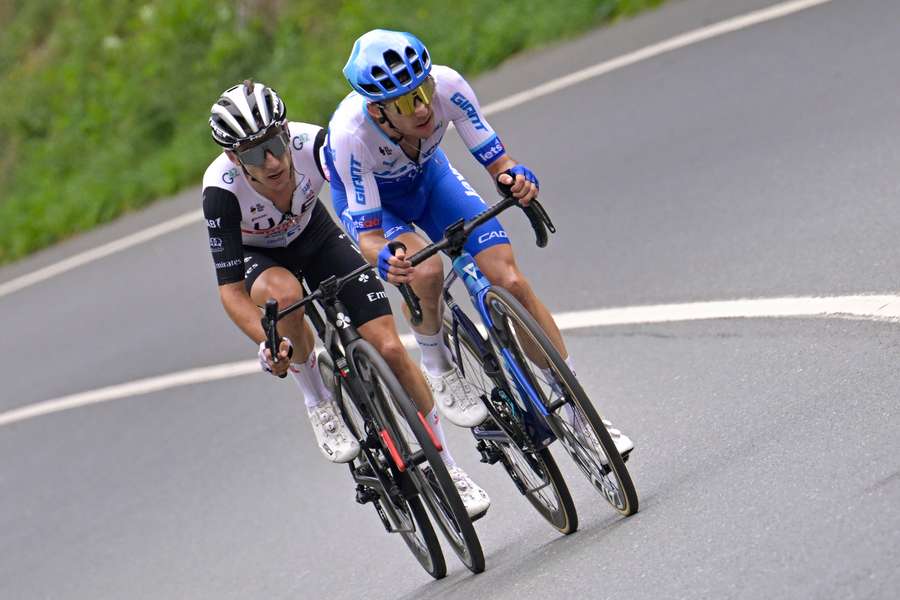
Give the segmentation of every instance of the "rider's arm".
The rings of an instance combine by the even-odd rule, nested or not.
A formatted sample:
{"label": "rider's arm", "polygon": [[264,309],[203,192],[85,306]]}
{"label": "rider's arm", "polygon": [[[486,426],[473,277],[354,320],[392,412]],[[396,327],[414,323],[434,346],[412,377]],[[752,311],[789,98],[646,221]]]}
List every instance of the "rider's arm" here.
{"label": "rider's arm", "polygon": [[372,168],[373,160],[369,151],[354,132],[339,129],[335,129],[329,132],[329,143],[328,150],[335,172],[331,174],[332,195],[339,194],[346,199],[348,216],[353,220],[355,230],[360,234],[382,229],[382,212],[379,191]]}
{"label": "rider's arm", "polygon": [[240,225],[241,221],[240,207],[237,199],[232,192],[216,187],[208,187],[203,190],[203,211],[207,224],[211,253],[215,267],[221,301],[226,312],[236,325],[258,345],[265,337],[261,326],[259,308],[254,304],[246,290],[244,283],[244,258]]}
{"label": "rider's arm", "polygon": [[360,249],[365,259],[371,264],[378,266],[381,277],[392,283],[403,283],[408,281],[407,277],[413,270],[407,263],[388,256],[385,249],[387,244],[382,225],[382,213],[379,192],[372,168],[373,160],[370,153],[358,136],[351,132],[335,128],[329,132],[329,149],[335,172],[331,174],[332,195],[338,194],[347,201],[347,212],[357,234]]}
{"label": "rider's arm", "polygon": [[247,292],[243,281],[219,285],[220,300],[226,312],[233,322],[252,340],[257,344],[261,343],[265,338],[260,319],[260,309],[255,305]]}
{"label": "rider's arm", "polygon": [[472,88],[459,73],[449,67],[436,65],[433,69],[442,97],[449,97],[450,109],[450,117],[461,137],[474,157],[490,174],[495,182],[503,172],[512,169],[516,171],[515,182],[510,176],[504,176],[500,181],[505,184],[513,183],[511,193],[525,205],[538,195],[538,181],[530,170],[510,158],[503,143],[484,116],[477,98]]}

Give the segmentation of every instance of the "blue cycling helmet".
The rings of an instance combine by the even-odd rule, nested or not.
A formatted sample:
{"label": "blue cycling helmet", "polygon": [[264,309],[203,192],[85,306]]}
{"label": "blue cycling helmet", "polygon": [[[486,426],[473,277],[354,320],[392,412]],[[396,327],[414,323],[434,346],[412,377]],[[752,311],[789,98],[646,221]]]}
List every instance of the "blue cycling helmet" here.
{"label": "blue cycling helmet", "polygon": [[366,33],[356,40],[349,59],[343,70],[344,75],[354,90],[369,100],[377,102],[389,100],[408,93],[423,83],[431,71],[431,63],[429,54],[423,43],[411,33],[377,29]]}

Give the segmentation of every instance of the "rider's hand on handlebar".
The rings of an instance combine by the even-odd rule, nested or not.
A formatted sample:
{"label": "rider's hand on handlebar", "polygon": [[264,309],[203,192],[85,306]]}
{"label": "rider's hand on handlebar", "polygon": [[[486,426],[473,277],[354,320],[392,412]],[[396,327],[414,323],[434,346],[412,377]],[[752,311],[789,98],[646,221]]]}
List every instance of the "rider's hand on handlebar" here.
{"label": "rider's hand on handlebar", "polygon": [[277,360],[273,362],[270,352],[266,346],[266,341],[260,343],[258,355],[263,371],[279,376],[286,374],[290,366],[290,359],[293,353],[293,349],[291,341],[287,338],[283,337],[280,344]]}
{"label": "rider's hand on handlebar", "polygon": [[532,171],[523,165],[519,164],[514,166],[498,176],[498,182],[506,186],[511,186],[510,192],[519,202],[523,206],[527,206],[531,200],[537,198],[539,191],[539,181]]}
{"label": "rider's hand on handlebar", "polygon": [[396,248],[396,253],[392,253],[390,244],[386,244],[379,253],[378,258],[378,271],[381,278],[386,281],[393,284],[412,283],[415,269],[406,258],[406,253],[404,248]]}

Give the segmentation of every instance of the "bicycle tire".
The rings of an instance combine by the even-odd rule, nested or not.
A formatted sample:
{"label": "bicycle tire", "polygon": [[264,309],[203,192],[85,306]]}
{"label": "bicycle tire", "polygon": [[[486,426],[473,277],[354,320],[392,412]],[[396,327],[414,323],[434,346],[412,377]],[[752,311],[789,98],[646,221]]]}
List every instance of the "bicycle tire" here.
{"label": "bicycle tire", "polygon": [[[446,577],[446,562],[436,533],[426,511],[418,497],[405,498],[406,507],[400,505],[388,494],[379,492],[379,499],[375,501],[385,503],[375,507],[377,511],[386,505],[388,513],[396,520],[400,521],[399,513],[409,517],[414,524],[415,532],[398,532],[405,544],[424,570],[436,580]],[[327,352],[323,351],[318,354],[319,371],[326,386],[334,393],[336,385],[341,385],[340,406],[345,422],[357,439],[361,441],[360,428],[361,417],[353,403],[348,401],[349,389],[344,385],[335,381],[333,362]],[[382,447],[381,455],[385,461],[391,460]],[[363,452],[355,461],[362,462],[365,458]],[[382,467],[373,465],[368,461],[373,469]]]}
{"label": "bicycle tire", "polygon": [[[548,447],[527,452],[510,438],[507,442],[485,441],[486,445],[491,443],[502,455],[500,462],[518,490],[544,519],[559,532],[567,535],[576,531],[578,527],[578,518],[575,506],[566,482]],[[461,371],[469,382],[485,398],[491,398],[495,382],[485,373],[478,346],[463,329],[459,328],[457,332],[460,344]],[[452,349],[456,348],[452,336],[453,327],[449,316],[444,314],[445,343]],[[534,480],[530,474],[546,485],[542,489],[528,491],[535,486],[528,484]],[[553,506],[542,492],[548,486],[556,500]],[[522,427],[519,423],[509,423],[508,427]]]}
{"label": "bicycle tire", "polygon": [[[552,397],[552,383],[564,387],[575,419],[584,419],[582,429],[592,435],[589,449],[582,437],[561,413],[563,406],[558,407],[547,415],[546,422],[570,456],[595,489],[624,517],[638,512],[639,499],[629,472],[601,418],[573,373],[536,320],[507,289],[495,286],[486,292],[484,300],[500,337],[508,340],[506,345],[541,396],[545,408],[551,406],[548,396]],[[555,378],[556,382],[547,382],[535,370],[519,339],[520,335],[526,335],[543,356]],[[505,323],[507,318],[514,319],[513,328],[498,329],[498,324]],[[547,389],[541,386],[542,381]]]}
{"label": "bicycle tire", "polygon": [[381,383],[381,401],[384,407],[392,409],[384,412],[384,428],[390,428],[390,433],[402,456],[409,456],[413,452],[409,447],[409,440],[405,435],[401,436],[401,424],[392,418],[393,411],[398,411],[403,423],[409,428],[430,469],[430,477],[418,465],[408,464],[407,469],[423,503],[427,507],[456,554],[467,568],[474,573],[481,573],[486,566],[481,544],[473,525],[447,469],[422,421],[418,410],[380,354],[369,343],[359,343],[352,352],[352,359],[359,374],[363,373],[359,368],[360,359],[368,361]]}

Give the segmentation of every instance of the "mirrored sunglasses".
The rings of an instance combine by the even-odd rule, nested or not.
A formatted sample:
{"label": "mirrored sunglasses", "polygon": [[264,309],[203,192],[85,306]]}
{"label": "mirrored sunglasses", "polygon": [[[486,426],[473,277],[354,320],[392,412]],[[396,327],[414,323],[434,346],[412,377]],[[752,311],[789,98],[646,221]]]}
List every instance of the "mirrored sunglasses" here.
{"label": "mirrored sunglasses", "polygon": [[408,116],[414,114],[416,107],[416,100],[427,106],[431,104],[435,89],[435,80],[430,76],[425,79],[421,85],[412,91],[384,103],[387,106],[393,106],[395,111],[403,116]]}
{"label": "mirrored sunglasses", "polygon": [[276,135],[245,149],[236,149],[235,152],[243,164],[254,166],[264,166],[266,158],[266,153],[270,153],[276,158],[280,158],[285,152],[289,146],[290,140],[287,132],[282,130]]}

